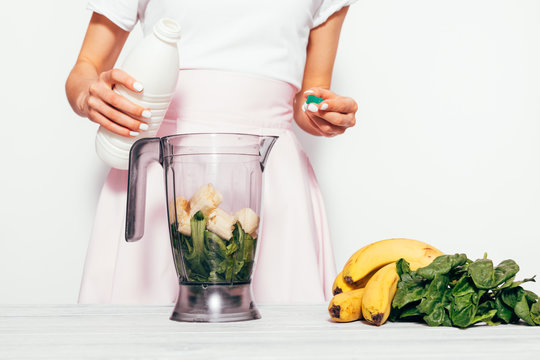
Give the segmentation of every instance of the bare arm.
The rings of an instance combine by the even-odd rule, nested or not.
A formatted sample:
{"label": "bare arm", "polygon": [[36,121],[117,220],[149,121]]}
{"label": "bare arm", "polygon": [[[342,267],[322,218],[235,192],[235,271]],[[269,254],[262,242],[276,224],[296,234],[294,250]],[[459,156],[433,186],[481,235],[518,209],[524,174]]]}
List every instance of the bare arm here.
{"label": "bare arm", "polygon": [[142,91],[142,85],[136,83],[135,79],[119,69],[112,69],[124,45],[129,33],[123,30],[102,15],[94,13],[91,19],[76,63],[69,75],[65,85],[66,93],[69,102],[74,111],[81,116],[86,117],[112,131],[121,135],[130,136],[141,129],[141,122],[135,118],[142,117],[144,109],[112,91],[115,84],[121,84],[134,91]]}
{"label": "bare arm", "polygon": [[[344,132],[347,127],[354,126],[355,122],[354,114],[357,110],[357,105],[353,99],[339,96],[329,91],[331,83],[333,69],[341,30],[348,8],[344,7],[333,15],[323,24],[311,30],[308,43],[306,61],[302,86],[302,90],[296,95],[294,107],[296,121],[300,128],[313,135],[326,136],[333,136]],[[319,107],[327,103],[325,111],[319,109],[314,113],[302,108],[307,95],[303,92],[310,90],[315,95],[329,100],[319,104]]]}

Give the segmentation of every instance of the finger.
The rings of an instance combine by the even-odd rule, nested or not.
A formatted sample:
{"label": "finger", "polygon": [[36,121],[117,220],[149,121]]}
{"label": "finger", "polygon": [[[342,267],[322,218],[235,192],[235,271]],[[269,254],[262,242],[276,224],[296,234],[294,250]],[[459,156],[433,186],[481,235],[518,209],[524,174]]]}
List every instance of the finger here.
{"label": "finger", "polygon": [[[355,105],[354,101],[353,99],[353,104],[346,104],[348,98],[339,97],[338,99],[331,100],[325,101],[319,104],[312,103],[308,104],[304,104],[302,108],[306,113],[310,113],[322,118],[335,125],[349,127],[354,125],[355,121],[354,116],[354,112],[349,112],[349,110],[353,110]],[[340,99],[344,99],[345,105],[339,102],[333,102]],[[345,112],[332,111],[330,110],[343,110]],[[330,107],[327,103],[332,101],[331,105],[332,109]],[[321,110],[323,109],[329,109],[327,110]]]}
{"label": "finger", "polygon": [[344,114],[337,112],[327,112],[321,111],[316,115],[319,117],[334,125],[342,127],[351,127],[355,125],[356,121],[354,114],[350,113]]}
{"label": "finger", "polygon": [[315,127],[325,136],[329,137],[337,135],[342,133],[347,129],[344,127],[336,126],[313,114],[306,113],[306,115],[311,124]]}
{"label": "finger", "polygon": [[338,97],[338,95],[329,90],[319,87],[314,87],[307,90],[303,93],[303,95],[306,100],[308,95],[312,95],[325,99],[332,99]]}
{"label": "finger", "polygon": [[90,120],[94,121],[108,130],[114,133],[122,136],[129,137],[137,136],[139,132],[134,132],[131,130],[119,125],[116,123],[110,120],[96,110],[95,109],[91,109],[88,116]]}
{"label": "finger", "polygon": [[116,68],[102,73],[103,79],[106,82],[111,85],[116,84],[120,84],[133,91],[137,92],[141,92],[143,89],[143,85],[134,78],[124,71]]}
{"label": "finger", "polygon": [[329,99],[322,102],[318,104],[318,108],[322,111],[327,112],[335,112],[339,113],[346,114],[350,113],[355,114],[358,109],[358,107],[354,99],[347,97],[341,97],[341,96],[333,99]]}
{"label": "finger", "polygon": [[120,111],[133,117],[140,118],[149,119],[151,116],[151,111],[145,108],[130,101],[123,96],[117,93],[112,90],[105,84],[100,82],[95,85],[90,87],[90,94],[101,99],[112,106]]}
{"label": "finger", "polygon": [[92,96],[88,99],[89,106],[93,109],[97,111],[110,120],[124,127],[136,132],[143,131],[148,129],[148,125],[123,113],[112,107],[107,104],[100,99]]}

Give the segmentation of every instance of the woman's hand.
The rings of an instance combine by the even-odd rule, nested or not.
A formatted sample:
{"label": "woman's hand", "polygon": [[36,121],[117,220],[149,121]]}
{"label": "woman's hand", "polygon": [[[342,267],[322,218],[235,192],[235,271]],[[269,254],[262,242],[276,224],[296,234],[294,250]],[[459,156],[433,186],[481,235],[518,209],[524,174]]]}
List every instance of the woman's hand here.
{"label": "woman's hand", "polygon": [[[320,88],[313,88],[303,93],[303,98],[304,102],[302,109],[306,118],[309,123],[321,136],[332,137],[344,133],[350,127],[354,126],[356,122],[355,114],[358,109],[357,104],[353,98],[340,96],[327,89]],[[313,95],[325,99],[324,101],[319,104],[314,103],[306,104],[307,95]]]}
{"label": "woman's hand", "polygon": [[77,60],[66,81],[66,93],[69,103],[77,114],[101,125],[112,132],[126,137],[138,135],[139,131],[148,130],[148,125],[143,121],[150,118],[151,114],[149,110],[133,103],[113,90],[115,86],[121,85],[132,91],[139,92],[143,90],[143,84],[139,83],[127,73],[119,69],[112,69],[129,34],[104,16],[97,13],[93,13]]}
{"label": "woman's hand", "polygon": [[139,119],[148,119],[152,116],[150,110],[135,104],[113,90],[116,85],[122,85],[128,89],[137,92],[143,91],[143,85],[138,82],[125,72],[119,69],[112,69],[101,73],[96,80],[90,83],[87,91],[83,96],[81,107],[84,114],[92,121],[97,123],[112,132],[126,137],[139,135],[139,131],[143,131],[148,129],[148,125]]}

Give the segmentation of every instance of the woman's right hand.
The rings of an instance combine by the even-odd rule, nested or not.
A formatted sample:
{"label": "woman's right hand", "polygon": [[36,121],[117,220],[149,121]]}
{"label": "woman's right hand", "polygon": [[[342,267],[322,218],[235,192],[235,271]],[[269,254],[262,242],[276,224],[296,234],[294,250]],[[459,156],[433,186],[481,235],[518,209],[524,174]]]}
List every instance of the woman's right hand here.
{"label": "woman's right hand", "polygon": [[113,133],[128,137],[137,136],[140,131],[148,130],[148,126],[144,120],[151,118],[151,111],[130,101],[125,97],[117,93],[113,90],[115,86],[122,85],[126,88],[135,92],[141,92],[144,86],[138,82],[124,71],[120,69],[112,69],[101,73],[95,81],[90,82],[88,89],[83,98],[83,111],[90,120],[97,123]]}

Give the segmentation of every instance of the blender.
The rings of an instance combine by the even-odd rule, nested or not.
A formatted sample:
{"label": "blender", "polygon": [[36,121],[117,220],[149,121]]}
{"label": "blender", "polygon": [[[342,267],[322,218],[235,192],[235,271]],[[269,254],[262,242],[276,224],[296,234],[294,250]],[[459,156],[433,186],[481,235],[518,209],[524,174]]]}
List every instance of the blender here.
{"label": "blender", "polygon": [[179,280],[179,295],[170,319],[178,321],[203,322],[220,322],[259,319],[260,314],[253,300],[251,285],[251,280],[256,258],[257,244],[260,240],[259,231],[263,172],[268,156],[277,137],[235,133],[198,133],[166,136],[162,138],[143,138],[134,143],[130,151],[126,227],[125,239],[129,242],[141,239],[144,233],[145,200],[146,194],[146,167],[153,162],[159,162],[163,168],[165,183],[171,250]]}

